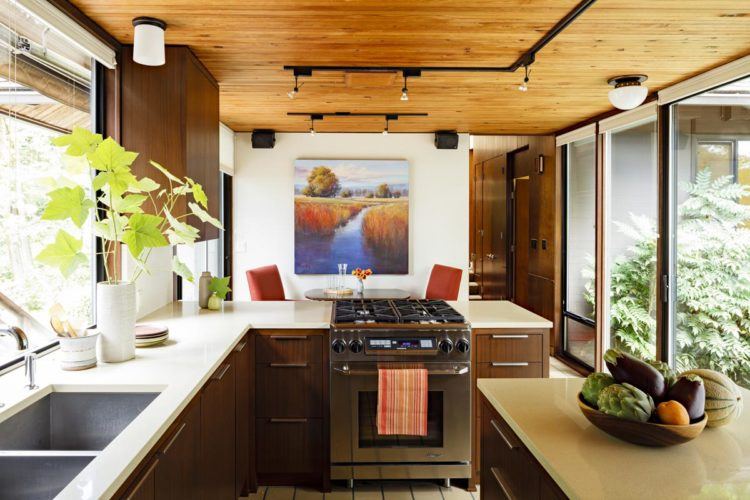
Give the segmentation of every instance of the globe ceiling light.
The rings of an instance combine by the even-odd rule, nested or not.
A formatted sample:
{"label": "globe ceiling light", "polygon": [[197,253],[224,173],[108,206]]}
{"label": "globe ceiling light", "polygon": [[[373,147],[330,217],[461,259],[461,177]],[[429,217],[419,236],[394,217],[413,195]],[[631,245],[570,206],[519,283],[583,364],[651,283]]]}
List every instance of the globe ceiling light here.
{"label": "globe ceiling light", "polygon": [[163,21],[155,18],[142,16],[133,19],[132,23],[134,27],[134,38],[133,59],[136,63],[149,66],[160,66],[165,64],[165,43],[164,36],[167,24]]}
{"label": "globe ceiling light", "polygon": [[648,94],[648,87],[640,85],[649,78],[645,75],[623,75],[608,80],[608,84],[615,87],[609,91],[609,99],[612,105],[621,110],[629,110],[635,108],[644,102]]}

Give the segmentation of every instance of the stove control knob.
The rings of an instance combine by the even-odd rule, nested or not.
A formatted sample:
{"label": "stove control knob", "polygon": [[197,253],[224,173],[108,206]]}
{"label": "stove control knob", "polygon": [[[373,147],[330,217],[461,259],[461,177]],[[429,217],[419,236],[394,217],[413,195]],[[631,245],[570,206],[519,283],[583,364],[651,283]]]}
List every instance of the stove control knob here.
{"label": "stove control knob", "polygon": [[456,342],[456,349],[461,353],[465,353],[469,352],[470,346],[470,344],[468,340],[464,338],[461,339]]}
{"label": "stove control knob", "polygon": [[362,352],[363,348],[363,343],[361,340],[357,339],[353,340],[349,343],[349,347],[350,351],[356,354]]}
{"label": "stove control knob", "polygon": [[450,353],[453,349],[453,342],[449,339],[445,339],[443,340],[442,340],[438,343],[438,347],[442,352],[446,354]]}
{"label": "stove control knob", "polygon": [[335,353],[340,354],[344,352],[346,348],[346,343],[341,339],[337,339],[332,342],[332,349]]}

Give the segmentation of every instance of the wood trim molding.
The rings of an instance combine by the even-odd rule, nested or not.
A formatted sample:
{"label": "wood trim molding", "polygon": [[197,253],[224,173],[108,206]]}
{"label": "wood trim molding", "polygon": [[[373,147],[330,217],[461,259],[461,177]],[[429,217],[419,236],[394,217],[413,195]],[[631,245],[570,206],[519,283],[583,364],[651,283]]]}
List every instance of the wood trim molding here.
{"label": "wood trim molding", "polygon": [[746,76],[750,75],[750,54],[741,58],[708,71],[661,90],[658,93],[658,105],[665,105],[705,91],[710,89]]}
{"label": "wood trim molding", "polygon": [[596,256],[595,269],[595,319],[595,332],[594,366],[597,372],[602,370],[603,343],[605,333],[604,329],[605,323],[602,319],[605,313],[605,291],[606,280],[604,280],[606,251],[606,205],[605,201],[606,195],[606,168],[604,160],[605,156],[603,136],[599,134],[597,125],[595,152],[596,165],[595,169],[596,185],[595,206],[596,247],[595,252]]}
{"label": "wood trim molding", "polygon": [[591,123],[557,136],[555,137],[557,147],[559,147],[583,139],[590,137],[596,134],[597,130],[597,126],[596,123]]}
{"label": "wood trim molding", "polygon": [[603,119],[598,122],[599,128],[599,135],[622,127],[635,125],[655,118],[657,114],[657,110],[658,106],[656,101],[651,101],[633,109],[619,113],[608,118]]}

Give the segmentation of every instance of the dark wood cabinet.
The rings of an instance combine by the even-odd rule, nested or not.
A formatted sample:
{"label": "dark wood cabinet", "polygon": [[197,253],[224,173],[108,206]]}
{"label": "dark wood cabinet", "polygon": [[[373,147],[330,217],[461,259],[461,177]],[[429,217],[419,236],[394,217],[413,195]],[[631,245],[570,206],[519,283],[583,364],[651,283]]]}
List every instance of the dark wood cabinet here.
{"label": "dark wood cabinet", "polygon": [[473,430],[474,434],[473,467],[473,476],[470,482],[470,487],[478,483],[482,474],[484,459],[481,440],[483,409],[479,392],[475,382],[479,378],[541,378],[549,376],[549,330],[543,329],[475,329],[472,333],[474,347],[472,354],[474,415],[475,414]]}
{"label": "dark wood cabinet", "polygon": [[247,336],[236,346],[233,356],[235,368],[235,404],[236,408],[235,427],[236,438],[235,455],[236,466],[235,481],[235,497],[247,496],[251,486],[251,453],[250,430],[253,424],[251,420],[253,384],[252,369],[252,351]]}
{"label": "dark wood cabinet", "polygon": [[204,388],[201,395],[201,471],[203,478],[202,490],[205,498],[210,498],[218,500],[235,498],[235,474],[236,470],[235,457],[236,416],[235,397],[235,370],[230,358],[221,365]]}
{"label": "dark wood cabinet", "polygon": [[562,499],[566,497],[505,421],[482,395],[481,442],[481,482],[480,495],[483,500],[508,499]]}
{"label": "dark wood cabinet", "polygon": [[158,458],[153,458],[147,465],[142,472],[136,479],[121,498],[128,500],[156,500],[156,469],[158,465]]}
{"label": "dark wood cabinet", "polygon": [[267,485],[312,485],[324,490],[329,489],[330,467],[329,463],[328,412],[328,350],[322,347],[327,344],[325,331],[275,330],[262,330],[255,334],[255,460],[258,484]]}
{"label": "dark wood cabinet", "polygon": [[[166,46],[166,64],[159,66],[144,66],[132,61],[132,46],[124,46],[121,67],[121,98],[120,105],[121,127],[121,143],[127,149],[140,153],[132,169],[137,176],[148,176],[162,184],[166,182],[163,176],[149,164],[149,160],[156,161],[180,178],[188,176],[203,186],[209,200],[208,211],[214,217],[219,217],[219,91],[217,82],[187,46]],[[201,240],[218,238],[218,229],[191,216],[187,222],[201,229]],[[175,216],[189,212],[184,199],[172,210]]]}
{"label": "dark wood cabinet", "polygon": [[196,402],[192,402],[177,424],[167,436],[166,441],[159,449],[156,455],[158,462],[155,472],[156,484],[156,499],[182,500],[200,498],[200,484],[198,480],[200,467],[201,447],[201,406]]}

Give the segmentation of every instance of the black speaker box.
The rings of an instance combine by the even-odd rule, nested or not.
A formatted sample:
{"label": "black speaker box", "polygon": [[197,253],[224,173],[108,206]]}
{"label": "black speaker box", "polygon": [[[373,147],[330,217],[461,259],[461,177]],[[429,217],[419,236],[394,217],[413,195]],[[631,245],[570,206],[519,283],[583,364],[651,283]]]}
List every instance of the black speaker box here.
{"label": "black speaker box", "polygon": [[444,131],[439,131],[435,133],[435,145],[437,149],[457,149],[459,140],[459,136],[456,132]]}
{"label": "black speaker box", "polygon": [[258,149],[270,149],[274,147],[275,143],[275,132],[272,130],[254,130],[252,133],[251,143],[252,141],[252,147]]}

